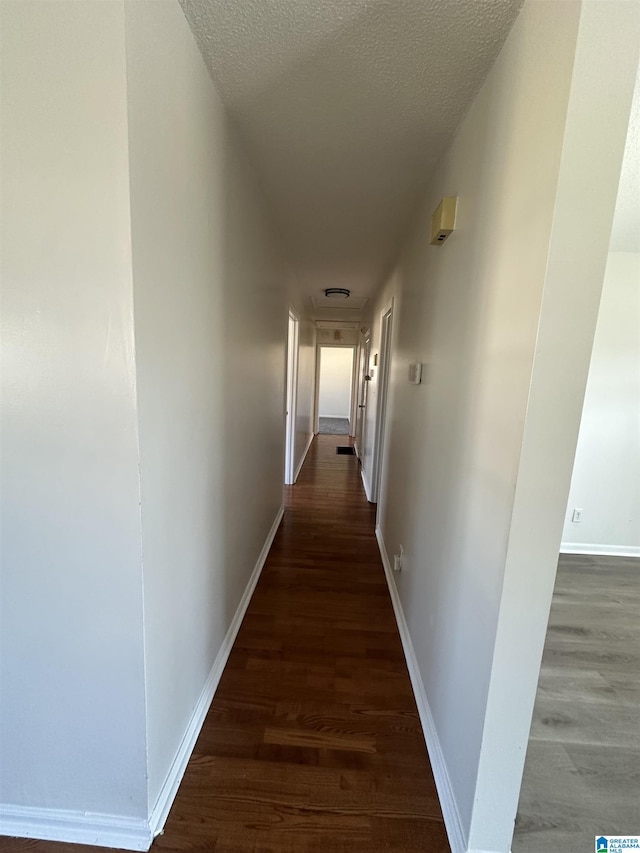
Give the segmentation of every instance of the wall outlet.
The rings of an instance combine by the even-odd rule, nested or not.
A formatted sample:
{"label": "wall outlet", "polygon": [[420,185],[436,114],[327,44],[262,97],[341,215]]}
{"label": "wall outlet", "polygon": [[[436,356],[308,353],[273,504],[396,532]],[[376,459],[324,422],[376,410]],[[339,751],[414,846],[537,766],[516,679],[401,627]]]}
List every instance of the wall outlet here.
{"label": "wall outlet", "polygon": [[572,515],[572,523],[581,523],[583,519],[583,508],[574,508]]}

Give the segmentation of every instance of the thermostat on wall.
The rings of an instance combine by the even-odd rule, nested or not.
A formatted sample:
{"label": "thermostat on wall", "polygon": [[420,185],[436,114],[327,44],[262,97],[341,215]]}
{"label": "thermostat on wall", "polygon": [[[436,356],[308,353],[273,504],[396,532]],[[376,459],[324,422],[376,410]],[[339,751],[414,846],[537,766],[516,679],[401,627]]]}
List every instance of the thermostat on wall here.
{"label": "thermostat on wall", "polygon": [[409,382],[413,384],[417,385],[421,383],[422,370],[422,363],[413,363],[409,365]]}

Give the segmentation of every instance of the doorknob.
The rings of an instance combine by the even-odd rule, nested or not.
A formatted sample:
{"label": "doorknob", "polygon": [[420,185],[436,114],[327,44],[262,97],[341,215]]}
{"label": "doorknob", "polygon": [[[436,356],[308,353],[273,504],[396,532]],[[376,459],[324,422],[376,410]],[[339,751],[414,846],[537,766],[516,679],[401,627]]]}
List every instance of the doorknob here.
{"label": "doorknob", "polygon": [[365,404],[359,404],[358,407],[361,408],[365,408]]}

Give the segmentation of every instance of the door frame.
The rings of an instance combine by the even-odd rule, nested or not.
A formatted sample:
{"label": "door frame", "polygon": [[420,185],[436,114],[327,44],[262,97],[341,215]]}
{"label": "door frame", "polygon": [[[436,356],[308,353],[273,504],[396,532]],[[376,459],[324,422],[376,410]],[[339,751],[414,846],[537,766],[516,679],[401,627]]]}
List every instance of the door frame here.
{"label": "door frame", "polygon": [[285,462],[284,481],[285,485],[292,485],[295,481],[295,433],[297,402],[299,339],[299,318],[293,309],[289,308],[288,314],[285,385]]}
{"label": "door frame", "polygon": [[357,373],[356,380],[359,384],[357,392],[355,419],[355,432],[354,449],[358,458],[362,463],[362,453],[364,449],[366,440],[366,416],[367,382],[365,378],[369,372],[369,366],[371,346],[371,328],[362,327],[360,331],[357,359]]}
{"label": "door frame", "polygon": [[[386,416],[388,399],[388,389],[390,373],[392,335],[393,323],[393,298],[390,303],[381,313],[379,361],[379,374],[375,426],[374,444],[372,465],[371,492],[370,502],[378,503],[384,462]],[[377,520],[380,515],[380,505],[378,505]]]}

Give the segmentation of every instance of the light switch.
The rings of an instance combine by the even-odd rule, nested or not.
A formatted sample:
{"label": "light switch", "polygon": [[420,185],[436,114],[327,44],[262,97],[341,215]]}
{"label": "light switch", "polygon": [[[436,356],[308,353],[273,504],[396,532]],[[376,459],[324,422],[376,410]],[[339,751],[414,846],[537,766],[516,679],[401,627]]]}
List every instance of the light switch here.
{"label": "light switch", "polygon": [[413,384],[417,385],[421,383],[422,373],[422,363],[411,363],[409,366],[409,382]]}

